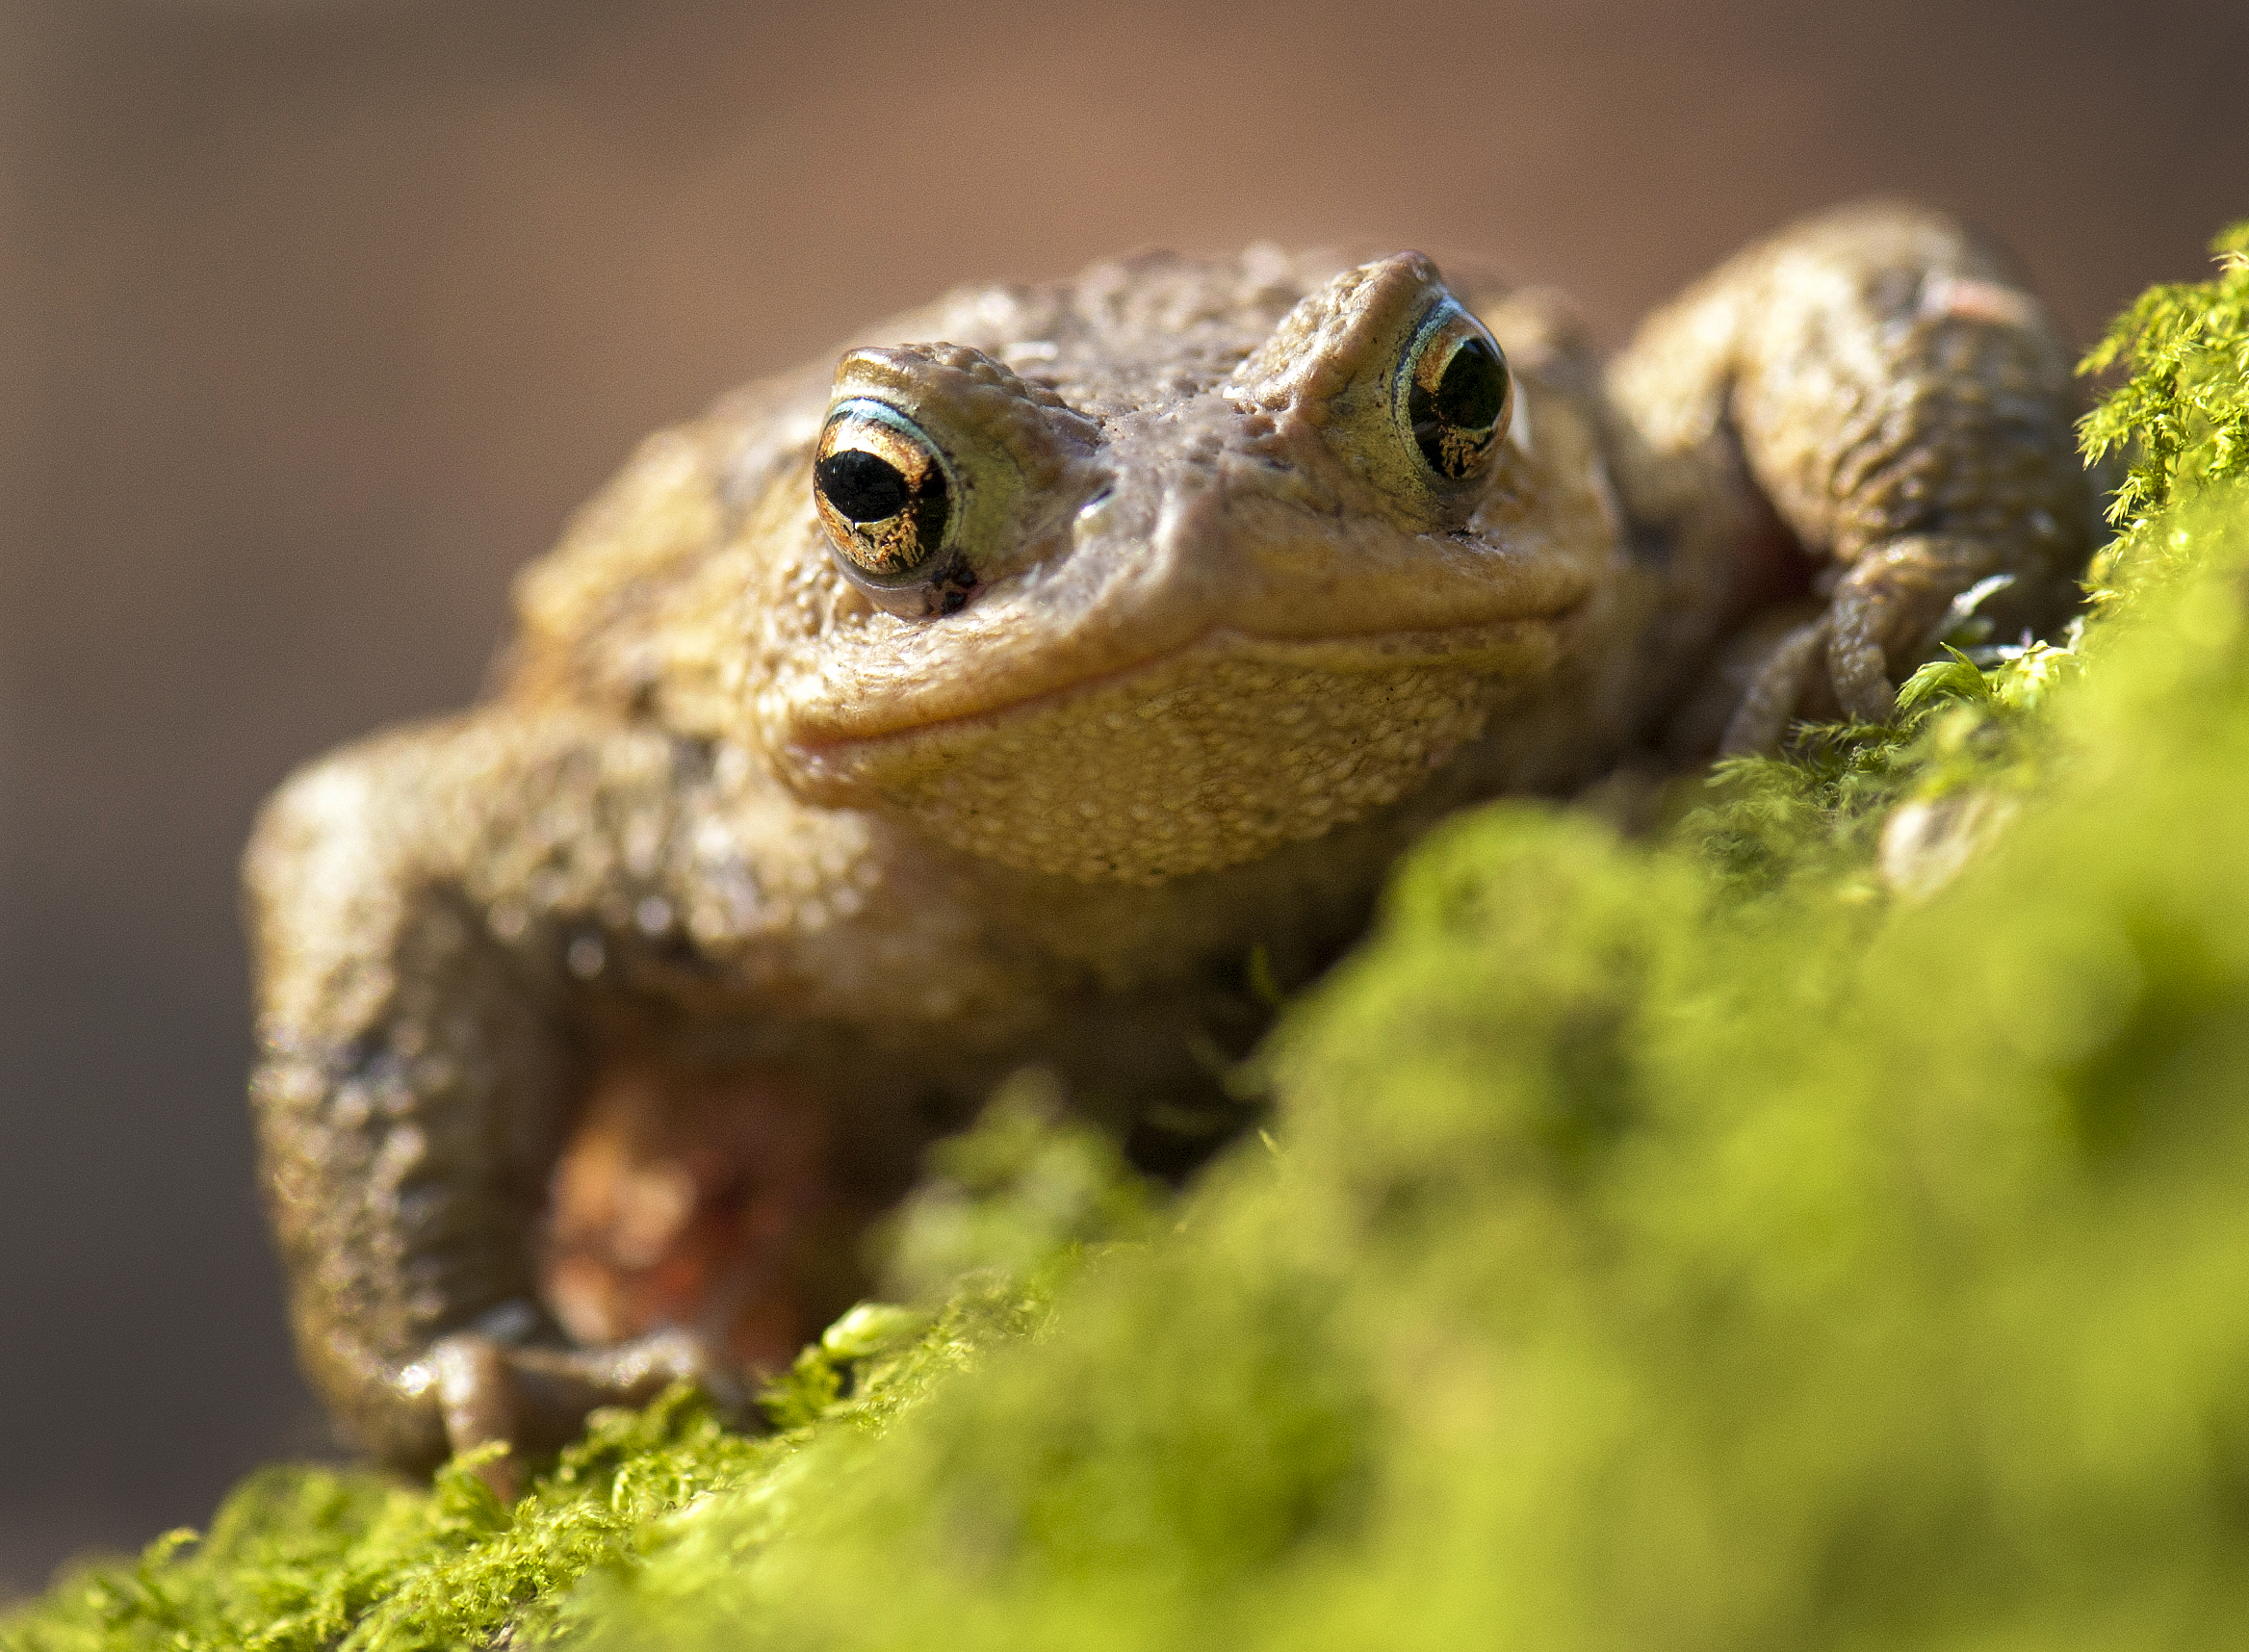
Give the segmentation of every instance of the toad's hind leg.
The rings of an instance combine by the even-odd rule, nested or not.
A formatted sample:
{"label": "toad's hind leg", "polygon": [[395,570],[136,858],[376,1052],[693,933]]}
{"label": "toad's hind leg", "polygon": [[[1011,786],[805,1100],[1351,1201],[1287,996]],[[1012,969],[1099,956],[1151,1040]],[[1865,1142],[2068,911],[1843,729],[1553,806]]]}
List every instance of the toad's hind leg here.
{"label": "toad's hind leg", "polygon": [[1723,742],[1729,750],[1771,749],[1792,718],[1845,713],[1872,721],[1890,713],[1895,680],[1927,652],[1955,601],[1984,581],[2004,578],[1983,608],[2004,632],[2047,627],[2068,608],[2096,527],[2089,486],[2074,447],[2070,364],[2042,311],[1998,247],[1940,213],[1874,202],[1809,219],[1743,253],[1645,323],[1609,371],[1620,481],[1632,514],[1670,550],[1683,610],[1710,614],[1720,627],[1749,617],[1757,581],[1744,574],[1758,521],[1777,519],[1799,544],[1825,609],[1774,648],[1739,705]]}

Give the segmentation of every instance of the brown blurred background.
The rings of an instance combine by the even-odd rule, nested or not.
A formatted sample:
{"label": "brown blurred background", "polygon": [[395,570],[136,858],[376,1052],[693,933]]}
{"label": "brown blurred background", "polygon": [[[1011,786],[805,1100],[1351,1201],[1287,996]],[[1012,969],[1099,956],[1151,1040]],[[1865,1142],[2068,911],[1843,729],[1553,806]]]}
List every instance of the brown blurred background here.
{"label": "brown blurred background", "polygon": [[794,364],[865,320],[969,277],[1051,274],[1136,244],[1221,250],[1256,236],[1484,249],[1520,276],[1572,287],[1607,335],[1752,234],[1798,211],[1870,190],[1906,190],[1982,219],[2021,249],[2078,342],[2148,281],[2200,274],[2206,237],[2249,208],[2249,12],[2236,0],[1847,4],[1782,0],[1115,6],[869,3],[780,14],[742,0],[0,0],[0,1590],[34,1586],[62,1555],[202,1520],[224,1484],[266,1457],[329,1449],[293,1370],[255,1200],[242,1087],[248,1039],[232,865],[257,799],[296,761],[374,725],[452,706],[474,692],[503,621],[506,580],[643,433],[742,377]]}

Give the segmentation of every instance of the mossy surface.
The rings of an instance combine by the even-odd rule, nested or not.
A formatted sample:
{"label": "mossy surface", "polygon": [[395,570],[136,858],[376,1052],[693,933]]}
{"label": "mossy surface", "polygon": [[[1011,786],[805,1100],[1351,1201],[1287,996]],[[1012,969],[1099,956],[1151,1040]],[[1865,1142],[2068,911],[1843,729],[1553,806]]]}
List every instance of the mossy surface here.
{"label": "mossy surface", "polygon": [[1918,676],[1891,731],[1814,731],[1791,762],[1738,764],[1661,840],[1628,844],[1582,814],[1507,804],[1460,819],[1404,867],[1371,943],[1291,1012],[1253,1075],[1275,1097],[1271,1123],[1167,1205],[1025,1082],[1000,1097],[901,1224],[901,1274],[927,1305],[857,1311],[765,1397],[773,1433],[730,1433],[686,1396],[608,1416],[511,1510],[457,1464],[426,1490],[331,1470],[271,1469],[240,1488],[203,1536],[75,1574],[0,1630],[8,1648],[529,1645],[1110,1645],[2201,1647],[2238,1641],[2249,1617],[2249,225],[2217,281],[2151,293],[2105,349],[2133,374],[2087,428],[2133,459],[2090,619],[2066,646],[1962,654]]}

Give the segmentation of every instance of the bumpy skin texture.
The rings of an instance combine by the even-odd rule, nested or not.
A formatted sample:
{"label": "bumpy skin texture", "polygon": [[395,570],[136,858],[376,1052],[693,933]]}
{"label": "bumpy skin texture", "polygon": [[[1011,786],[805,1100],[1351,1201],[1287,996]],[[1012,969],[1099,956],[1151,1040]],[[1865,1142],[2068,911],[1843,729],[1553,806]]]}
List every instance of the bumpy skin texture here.
{"label": "bumpy skin texture", "polygon": [[[1464,484],[1436,478],[1398,422],[1400,365],[1447,289],[1417,254],[1362,263],[1257,248],[1226,265],[1156,257],[1098,266],[1068,285],[967,291],[872,330],[864,349],[726,398],[704,419],[654,437],[517,587],[520,628],[495,698],[454,718],[376,736],[300,771],[267,807],[246,859],[262,1056],[253,1086],[268,1188],[308,1372],[368,1450],[409,1468],[486,1439],[554,1444],[595,1404],[774,1364],[860,1285],[854,1235],[910,1178],[917,1153],[1015,1067],[1041,1064],[1121,1131],[1153,1116],[1226,1123],[1216,1073],[1263,1025],[1249,961],[1301,981],[1351,941],[1388,862],[1447,810],[1504,791],[1567,792],[1636,752],[1771,744],[1793,714],[1877,714],[1959,592],[2005,573],[2013,618],[2041,620],[2067,604],[2091,520],[2070,440],[2067,362],[2002,256],[1941,216],[1880,204],[1810,220],[1745,253],[1650,321],[1603,375],[1558,298],[1456,280],[1513,370],[1509,434]],[[830,408],[857,397],[901,410],[947,455],[962,555],[938,612],[896,611],[843,576],[814,506],[812,460]]]}

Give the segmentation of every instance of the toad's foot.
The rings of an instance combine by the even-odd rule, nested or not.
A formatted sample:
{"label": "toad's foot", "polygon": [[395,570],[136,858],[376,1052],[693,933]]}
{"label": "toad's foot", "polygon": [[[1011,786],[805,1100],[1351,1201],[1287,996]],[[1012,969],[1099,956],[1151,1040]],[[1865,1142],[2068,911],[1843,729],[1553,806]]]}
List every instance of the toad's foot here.
{"label": "toad's foot", "polygon": [[1776,750],[1791,721],[1839,713],[1868,723],[1887,720],[1895,706],[1897,682],[1926,657],[1941,640],[1959,599],[2004,563],[1999,549],[1975,540],[1930,535],[1908,535],[1868,553],[1848,569],[1821,618],[1788,632],[1764,659],[1726,729],[1720,751],[1729,756]]}
{"label": "toad's foot", "polygon": [[476,1471],[504,1502],[521,1494],[524,1456],[556,1450],[576,1436],[589,1412],[603,1406],[642,1406],[676,1382],[691,1382],[728,1412],[742,1410],[745,1397],[739,1381],[692,1335],[676,1329],[657,1332],[627,1343],[593,1349],[509,1345],[491,1333],[471,1330],[443,1338],[401,1375],[401,1385],[410,1389],[435,1388],[450,1450],[457,1455],[499,1441],[510,1450],[478,1463]]}

